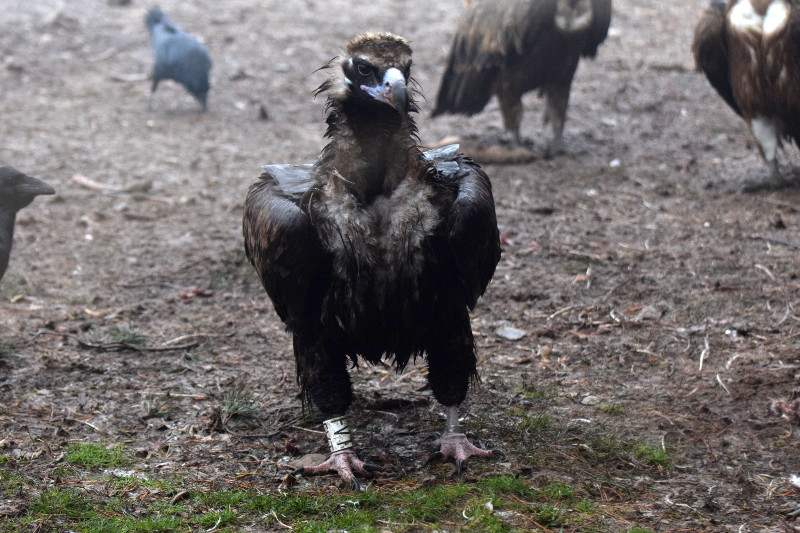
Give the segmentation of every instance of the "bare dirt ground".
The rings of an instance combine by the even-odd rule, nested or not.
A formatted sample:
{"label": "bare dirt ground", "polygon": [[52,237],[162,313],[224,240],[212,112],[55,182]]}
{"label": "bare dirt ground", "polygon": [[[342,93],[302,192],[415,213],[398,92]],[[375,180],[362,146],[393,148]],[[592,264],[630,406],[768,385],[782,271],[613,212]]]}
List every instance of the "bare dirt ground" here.
{"label": "bare dirt ground", "polygon": [[[426,97],[418,120],[422,141],[432,144],[449,135],[498,135],[502,128],[496,103],[476,117],[428,117],[462,2],[304,0],[162,1],[159,6],[183,28],[204,38],[214,61],[208,114],[202,115],[182,88],[165,82],[147,111],[151,54],[143,19],[148,3],[114,8],[99,0],[12,2],[6,2],[0,27],[0,161],[51,182],[58,192],[20,212],[10,271],[0,284],[0,451],[10,459],[1,467],[26,474],[45,486],[82,483],[54,475],[69,442],[123,443],[136,458],[138,470],[210,487],[242,486],[274,491],[288,470],[284,461],[325,450],[316,425],[302,421],[290,341],[243,255],[240,220],[243,198],[263,163],[310,162],[323,146],[323,103],[310,94],[323,79],[313,71],[334,56],[347,40],[364,30],[389,30],[410,38],[414,49],[414,75]],[[466,424],[475,440],[507,452],[506,462],[471,462],[466,479],[500,473],[519,474],[537,485],[556,478],[607,505],[606,531],[620,531],[634,524],[657,531],[796,531],[800,494],[789,478],[800,473],[797,419],[776,416],[770,404],[798,397],[800,297],[800,187],[740,192],[768,176],[744,125],[693,69],[689,42],[705,1],[615,0],[611,34],[594,62],[583,61],[576,76],[565,134],[566,154],[521,165],[484,165],[493,182],[505,251],[495,277],[474,315],[483,385],[470,394]],[[423,365],[396,376],[391,369],[362,367],[352,372],[358,394],[351,416],[361,454],[386,467],[372,483],[376,489],[399,480],[444,482],[453,468],[422,465],[429,452],[421,440],[442,426],[441,411],[425,388]],[[667,466],[609,457],[597,448],[604,438],[667,450]],[[258,420],[225,419],[224,398],[240,388],[255,397]],[[542,102],[533,94],[527,96],[523,134],[540,146],[550,134],[541,127]],[[0,522],[25,514],[32,494],[2,494]],[[138,350],[114,346],[115,329],[135,327],[145,337]],[[519,432],[521,419],[545,414],[553,424],[545,432]],[[514,342],[496,334],[506,324],[528,333]],[[797,179],[798,152],[790,151],[782,160]],[[309,481],[317,489],[340,485],[330,476]],[[98,190],[81,177],[109,186]]]}

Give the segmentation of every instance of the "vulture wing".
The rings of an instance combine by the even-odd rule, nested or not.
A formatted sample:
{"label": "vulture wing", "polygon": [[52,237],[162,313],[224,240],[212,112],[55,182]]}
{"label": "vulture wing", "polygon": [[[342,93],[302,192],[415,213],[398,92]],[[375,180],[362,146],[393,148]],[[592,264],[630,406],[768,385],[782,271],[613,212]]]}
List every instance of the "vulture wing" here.
{"label": "vulture wing", "polygon": [[319,330],[321,298],[330,275],[330,258],[324,250],[315,230],[307,215],[299,206],[305,194],[309,194],[313,182],[310,177],[311,165],[272,165],[265,167],[258,181],[251,186],[245,202],[243,228],[246,255],[258,273],[263,285],[274,304],[276,311],[289,330],[298,333]]}
{"label": "vulture wing", "polygon": [[606,38],[610,24],[612,12],[612,5],[611,0],[592,0],[592,22],[589,29],[589,33],[585,47],[581,52],[583,56],[593,58],[595,57],[599,46]]}
{"label": "vulture wing", "polygon": [[[491,97],[493,85],[500,71],[513,59],[525,53],[527,48],[531,47],[542,27],[552,24],[556,4],[554,0],[537,1],[513,0],[485,0],[472,3],[466,8],[459,22],[449,55],[448,63],[439,91],[433,115],[448,113],[474,114],[480,112]],[[596,0],[600,2],[609,0]]]}
{"label": "vulture wing", "polygon": [[698,70],[702,70],[712,86],[737,114],[742,115],[741,111],[734,97],[730,77],[728,38],[726,27],[725,2],[720,0],[712,0],[711,4],[704,13],[695,30],[692,48]]}
{"label": "vulture wing", "polygon": [[793,96],[789,96],[787,116],[785,121],[787,125],[787,131],[794,141],[797,146],[800,147],[800,89],[800,46],[800,4],[793,2],[788,26],[787,47],[790,52],[786,55],[793,63],[789,69],[792,74],[792,79],[788,84],[795,88],[787,92]]}
{"label": "vulture wing", "polygon": [[468,306],[472,310],[485,290],[493,275],[501,253],[491,184],[485,172],[469,158],[457,153],[458,145],[452,145],[425,152],[425,157],[433,161],[442,180],[456,184],[456,198],[446,218],[448,240],[457,265],[459,279],[464,287]]}

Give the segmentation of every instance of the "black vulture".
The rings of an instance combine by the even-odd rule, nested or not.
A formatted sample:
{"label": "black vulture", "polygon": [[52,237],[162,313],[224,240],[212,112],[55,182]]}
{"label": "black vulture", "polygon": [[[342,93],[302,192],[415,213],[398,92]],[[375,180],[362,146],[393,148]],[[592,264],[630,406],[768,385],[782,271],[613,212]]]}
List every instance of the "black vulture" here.
{"label": "black vulture", "polygon": [[328,64],[333,73],[317,92],[327,94],[327,144],[313,165],[269,165],[247,193],[243,218],[245,249],[279,315],[292,334],[298,381],[305,396],[324,414],[332,455],[323,465],[301,469],[306,475],[334,471],[358,488],[354,472],[364,472],[365,465],[355,454],[344,417],[353,397],[347,361],[355,364],[359,356],[373,365],[387,358],[401,371],[412,358],[423,357],[427,360],[428,381],[435,398],[446,407],[447,421],[437,457],[455,461],[458,472],[468,457],[493,453],[471,445],[458,425],[458,407],[465,399],[471,381],[477,379],[476,354],[469,314],[491,279],[501,253],[491,184],[486,174],[469,159],[457,153],[457,145],[422,153],[412,115],[417,109],[408,87],[412,52],[407,40],[394,35],[368,33],[351,40],[341,61]]}
{"label": "black vulture", "polygon": [[548,149],[549,154],[560,151],[572,80],[581,56],[595,58],[598,46],[606,39],[611,17],[611,0],[477,0],[469,3],[460,18],[438,94],[433,116],[448,113],[472,115],[481,112],[493,94],[497,96],[506,131],[510,132],[516,145],[521,145],[520,126],[523,110],[521,99],[523,94],[536,89],[547,98],[543,121],[552,125],[552,137]]}
{"label": "black vulture", "polygon": [[710,83],[731,108],[744,119],[758,144],[761,155],[769,168],[771,185],[780,185],[784,180],[778,166],[777,151],[786,140],[800,145],[800,0],[791,0],[713,0],[696,27],[692,47],[697,67],[705,73]]}
{"label": "black vulture", "polygon": [[212,64],[205,46],[192,36],[184,32],[165,16],[159,8],[153,8],[146,14],[145,23],[151,36],[154,59],[153,79],[151,89],[151,98],[161,80],[170,79],[182,84],[194,97],[201,105],[203,111],[207,110],[207,95],[210,87],[209,82],[209,73]]}
{"label": "black vulture", "polygon": [[0,280],[3,277],[8,266],[13,239],[14,228],[17,212],[31,203],[37,195],[50,195],[55,194],[55,190],[47,183],[39,179],[28,176],[10,166],[2,166],[0,170]]}

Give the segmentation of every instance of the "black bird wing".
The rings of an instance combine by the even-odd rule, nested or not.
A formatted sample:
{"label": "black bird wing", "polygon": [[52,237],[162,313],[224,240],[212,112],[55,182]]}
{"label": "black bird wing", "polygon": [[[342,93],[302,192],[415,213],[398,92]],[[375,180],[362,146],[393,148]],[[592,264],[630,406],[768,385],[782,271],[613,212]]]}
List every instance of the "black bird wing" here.
{"label": "black bird wing", "polygon": [[330,258],[324,250],[315,229],[299,205],[314,183],[310,176],[311,165],[271,165],[265,167],[258,181],[251,186],[246,197],[243,218],[243,230],[246,255],[256,270],[279,316],[291,331],[300,334],[318,331],[320,327],[320,307],[325,285],[329,282]]}
{"label": "black bird wing", "polygon": [[603,43],[607,35],[610,24],[612,12],[612,0],[592,0],[592,21],[589,30],[589,34],[584,48],[581,52],[583,56],[594,58],[596,55],[598,46]]}
{"label": "black bird wing", "polygon": [[734,111],[741,116],[741,111],[734,97],[730,76],[728,41],[726,26],[725,2],[720,0],[712,0],[709,6],[696,26],[692,46],[692,50],[696,63],[697,69],[703,71],[711,85]]}
{"label": "black bird wing", "polygon": [[478,299],[482,295],[493,275],[501,254],[499,236],[491,184],[487,175],[479,166],[470,159],[457,152],[458,145],[450,145],[438,149],[425,152],[425,157],[433,162],[441,180],[456,185],[456,198],[446,216],[447,238],[457,266],[458,276],[465,290],[468,307],[473,310]]}
{"label": "black bird wing", "polygon": [[445,73],[442,80],[433,114],[452,113],[474,114],[482,110],[491,96],[493,85],[501,69],[532,46],[537,36],[544,28],[553,24],[556,2],[552,0],[537,1],[521,0],[485,0],[471,3],[461,16],[452,44]]}

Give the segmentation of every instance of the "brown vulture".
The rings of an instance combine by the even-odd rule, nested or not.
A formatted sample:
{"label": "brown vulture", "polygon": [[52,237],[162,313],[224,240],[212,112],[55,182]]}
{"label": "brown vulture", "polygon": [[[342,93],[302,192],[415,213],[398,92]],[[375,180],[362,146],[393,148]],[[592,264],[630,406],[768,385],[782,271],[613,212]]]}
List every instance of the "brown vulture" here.
{"label": "brown vulture", "polygon": [[417,109],[408,87],[412,52],[407,40],[394,35],[368,33],[350,41],[342,57],[328,64],[332,74],[317,92],[327,94],[327,144],[313,165],[269,165],[247,193],[243,219],[245,251],[283,322],[292,334],[298,381],[304,394],[323,414],[332,456],[324,463],[297,471],[308,475],[334,471],[359,489],[354,473],[363,473],[373,465],[363,463],[354,452],[344,416],[353,399],[347,361],[355,365],[359,356],[373,365],[387,358],[401,371],[412,358],[423,357],[427,360],[427,378],[434,396],[446,409],[447,420],[436,457],[455,461],[458,472],[468,457],[493,453],[471,445],[458,425],[458,406],[464,401],[470,382],[477,378],[476,351],[468,315],[491,279],[501,252],[490,180],[480,167],[450,146],[422,153],[412,115]]}
{"label": "brown vulture", "polygon": [[543,122],[551,124],[554,133],[547,152],[553,153],[561,150],[562,137],[572,80],[580,57],[595,57],[598,47],[606,38],[611,18],[611,0],[477,0],[469,3],[460,19],[450,51],[447,68],[442,80],[433,114],[455,113],[471,115],[481,112],[493,94],[497,96],[505,127],[517,145],[521,145],[520,126],[523,109],[521,98],[524,93],[537,89],[547,98]]}
{"label": "brown vulture", "polygon": [[768,166],[772,183],[778,184],[783,181],[778,167],[777,150],[786,139],[800,144],[800,0],[713,0],[696,27],[692,49],[698,68],[705,73],[710,83],[734,111],[744,119],[757,142],[762,156]]}
{"label": "brown vulture", "polygon": [[37,195],[50,195],[55,194],[55,190],[47,183],[39,179],[28,176],[9,166],[2,166],[0,170],[0,278],[1,280],[8,266],[13,239],[14,228],[17,212],[31,203]]}

